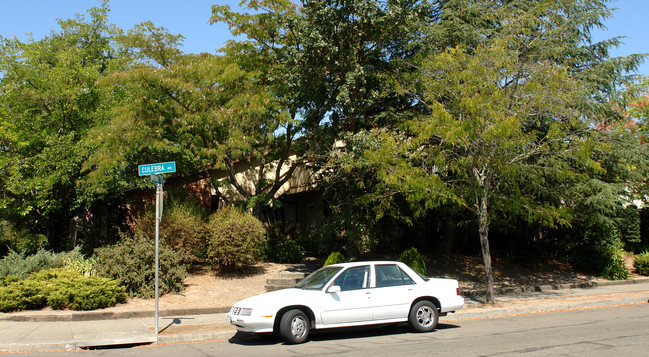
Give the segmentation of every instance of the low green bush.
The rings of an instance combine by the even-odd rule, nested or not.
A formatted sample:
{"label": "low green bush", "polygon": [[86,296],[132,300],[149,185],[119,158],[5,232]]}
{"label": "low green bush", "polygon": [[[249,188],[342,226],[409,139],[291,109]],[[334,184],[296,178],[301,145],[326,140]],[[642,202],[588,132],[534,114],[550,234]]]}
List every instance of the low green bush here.
{"label": "low green bush", "polygon": [[254,263],[263,255],[263,251],[266,241],[265,229],[263,225],[258,219],[247,213],[233,208],[224,208],[219,210],[211,216],[206,226],[206,230],[205,234],[207,247],[206,252],[208,262],[220,269],[226,271],[231,271],[238,267]]}
{"label": "low green bush", "polygon": [[346,260],[343,254],[339,252],[332,252],[325,261],[324,266],[335,264],[343,263],[347,261]]}
{"label": "low green bush", "polygon": [[276,222],[267,229],[268,240],[265,252],[266,259],[271,262],[280,263],[298,263],[302,261],[305,255],[303,246],[298,242],[298,238],[301,234],[298,224],[287,222]]}
{"label": "low green bush", "polygon": [[590,245],[580,245],[572,249],[569,261],[574,268],[580,271],[597,275],[606,279],[613,280],[622,280],[627,279],[631,276],[625,264],[624,253],[621,241],[615,239],[615,241],[592,246]]}
{"label": "low green bush", "polygon": [[96,259],[92,258],[76,257],[66,257],[63,264],[66,269],[72,270],[87,276],[93,276],[97,274],[94,268],[96,263]]}
{"label": "low green bush", "polygon": [[268,261],[278,263],[300,263],[304,258],[304,251],[300,245],[300,244],[295,241],[290,240],[286,241],[269,241],[266,251],[266,256]]}
{"label": "low green bush", "polygon": [[36,309],[40,309],[46,306],[47,298],[43,291],[43,287],[41,283],[31,280],[19,280],[0,287],[0,312],[9,312]]}
{"label": "low green bush", "polygon": [[[98,276],[115,279],[120,285],[126,288],[126,292],[131,296],[146,298],[154,297],[155,291],[155,242],[147,237],[144,233],[137,231],[132,235],[122,234],[119,242],[113,245],[99,248],[95,250],[96,263],[95,268]],[[159,245],[159,294],[180,292],[184,287],[182,282],[187,276],[187,265],[184,261],[182,256],[165,245]]]}
{"label": "low green bush", "polygon": [[634,260],[634,264],[633,264],[638,273],[642,275],[649,276],[649,251],[646,251],[642,253],[635,256]]}
{"label": "low green bush", "polygon": [[621,241],[615,241],[604,247],[605,254],[608,259],[607,264],[601,274],[601,276],[609,280],[622,280],[629,279],[630,273],[626,267],[623,245]]}
{"label": "low green bush", "polygon": [[109,307],[125,301],[126,296],[124,287],[119,287],[116,281],[98,277],[92,277],[64,268],[55,268],[41,271],[33,274],[25,280],[15,280],[5,285],[0,287],[0,311],[6,312],[30,309],[38,309],[49,306],[55,309],[91,310]]}
{"label": "low green bush", "polygon": [[403,263],[407,265],[424,276],[426,273],[426,265],[421,255],[416,248],[412,247],[402,253],[398,260]]}
{"label": "low green bush", "polygon": [[27,256],[18,253],[12,250],[0,262],[0,277],[8,275],[14,275],[21,278],[25,278],[32,273],[51,268],[57,268],[63,266],[66,259],[79,260],[84,259],[78,247],[71,251],[59,253],[54,253],[40,248],[35,254]]}

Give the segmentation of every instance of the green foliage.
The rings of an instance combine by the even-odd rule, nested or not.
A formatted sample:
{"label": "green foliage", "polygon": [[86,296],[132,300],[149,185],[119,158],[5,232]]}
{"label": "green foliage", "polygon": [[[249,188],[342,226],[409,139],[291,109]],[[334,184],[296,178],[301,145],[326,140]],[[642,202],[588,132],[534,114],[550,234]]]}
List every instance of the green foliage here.
{"label": "green foliage", "polygon": [[343,254],[339,252],[335,251],[337,252],[332,252],[325,261],[324,266],[330,265],[333,264],[337,264],[346,262],[346,260]]}
{"label": "green foliage", "polygon": [[248,213],[232,208],[225,208],[219,210],[209,218],[206,228],[207,260],[214,266],[226,271],[230,271],[240,266],[255,263],[262,254],[266,239],[264,226],[260,221]]}
{"label": "green foliage", "polygon": [[622,248],[622,243],[618,239],[607,243],[594,243],[597,245],[586,245],[582,244],[571,249],[569,263],[578,270],[597,275],[610,280],[622,280],[630,278],[630,274],[625,264],[624,256],[625,252]]}
{"label": "green foliage", "polygon": [[0,287],[0,311],[5,312],[18,311],[36,309],[40,309],[46,306],[47,302],[47,297],[43,290],[43,285],[39,282],[27,279],[29,280],[20,280]]}
{"label": "green foliage", "polygon": [[96,275],[95,266],[97,260],[91,257],[86,258],[82,257],[66,257],[64,260],[64,266],[65,268],[76,272],[86,276],[92,276]]}
{"label": "green foliage", "polygon": [[621,216],[619,221],[620,236],[626,250],[630,252],[637,252],[642,249],[641,223],[640,222],[640,209],[634,205],[630,205],[621,209],[620,217]]}
{"label": "green foliage", "polygon": [[400,256],[398,260],[399,261],[406,264],[414,270],[425,276],[426,272],[426,265],[421,255],[416,248],[412,247],[403,252]]}
{"label": "green foliage", "polygon": [[285,241],[269,241],[266,250],[266,256],[268,261],[278,263],[300,263],[304,258],[305,253],[300,244],[292,240],[287,240]]}
{"label": "green foliage", "polygon": [[[98,276],[115,279],[121,286],[125,287],[128,295],[144,298],[150,298],[154,296],[155,288],[155,241],[149,239],[142,231],[137,231],[132,235],[122,234],[119,242],[113,245],[96,249],[94,257],[97,261],[95,268]],[[179,292],[184,288],[183,281],[187,274],[187,266],[183,261],[182,257],[169,247],[162,245],[159,248],[159,290],[160,294]]]}
{"label": "green foliage", "polygon": [[0,277],[0,287],[9,285],[10,284],[21,280],[20,278],[14,275],[5,275],[7,276]]}
{"label": "green foliage", "polygon": [[10,249],[21,254],[30,255],[35,253],[41,248],[47,245],[47,239],[45,235],[31,233],[25,229],[15,229],[11,223],[0,219],[0,256],[5,256]]}
{"label": "green foliage", "polygon": [[349,255],[353,256],[371,252],[378,244],[381,236],[377,230],[377,224],[375,218],[368,211],[368,206],[360,202],[353,203],[348,205],[350,197],[341,197],[341,199],[336,201],[331,207],[332,211],[330,215],[326,216],[322,224],[318,226],[312,227],[310,232],[318,254],[325,254],[332,251],[342,251]]}
{"label": "green foliage", "polygon": [[639,274],[646,276],[649,276],[649,251],[646,251],[642,253],[635,256],[634,260],[634,264],[633,264]]}
{"label": "green foliage", "polygon": [[598,275],[602,273],[606,267],[609,261],[605,250],[600,247],[588,245],[579,245],[569,251],[569,257],[568,261],[573,268],[583,272]]}
{"label": "green foliage", "polygon": [[[185,192],[171,191],[165,200],[163,218],[160,223],[160,229],[159,236],[161,244],[166,246],[177,252],[187,263],[193,262],[200,258],[204,257],[204,245],[202,240],[204,231],[205,220],[209,212],[203,207],[199,206],[197,202]],[[151,239],[155,239],[155,210],[149,210],[147,213],[139,217],[135,223],[135,229],[145,233]]]}
{"label": "green foliage", "polygon": [[305,255],[303,247],[299,242],[302,235],[298,224],[290,222],[286,222],[278,221],[269,227],[267,231],[268,240],[265,252],[266,258],[269,262],[284,263],[298,263],[302,261]]}
{"label": "green foliage", "polygon": [[611,245],[607,247],[606,251],[608,258],[608,262],[601,275],[605,278],[609,280],[624,280],[629,279],[630,273],[626,267],[625,258],[625,253],[620,242],[619,244]]}
{"label": "green foliage", "polygon": [[1,174],[0,216],[25,229],[31,234],[48,232],[49,246],[58,250],[69,249],[68,236],[72,235],[70,229],[75,219],[83,214],[82,202],[87,200],[77,190],[77,182],[82,176],[81,165],[93,150],[93,143],[97,137],[88,135],[91,129],[105,121],[111,89],[98,87],[98,80],[120,65],[129,52],[117,50],[114,38],[121,32],[107,23],[109,8],[107,2],[87,11],[87,16],[79,15],[75,18],[58,20],[58,28],[42,39],[25,43],[15,38],[1,38],[0,43],[0,110],[0,167]]}
{"label": "green foliage", "polygon": [[[295,114],[291,117],[284,105],[274,94],[264,77],[267,73],[254,64],[246,63],[242,55],[183,55],[178,49],[182,40],[162,28],[146,25],[129,35],[138,37],[136,43],[154,44],[156,51],[141,51],[147,61],[119,72],[102,83],[107,88],[119,87],[125,95],[113,106],[113,117],[105,126],[97,127],[94,132],[99,139],[100,146],[83,165],[89,172],[82,183],[90,192],[107,190],[106,185],[114,183],[121,191],[136,183],[151,185],[127,170],[114,170],[149,157],[149,160],[173,159],[187,172],[209,178],[212,185],[226,200],[236,195],[254,205],[254,214],[260,218],[262,210],[294,172],[296,166],[292,165],[287,171],[283,171],[292,151],[292,140],[297,133],[292,127]],[[213,176],[219,168],[229,173],[222,182],[222,176]],[[249,180],[257,175],[274,179]],[[243,169],[247,175],[236,175]]]}
{"label": "green foliage", "polygon": [[25,279],[29,274],[40,271],[45,269],[62,267],[67,260],[84,260],[78,247],[69,252],[55,253],[40,248],[35,254],[27,256],[11,251],[0,262],[0,277],[10,275],[14,275]]}
{"label": "green foliage", "polygon": [[47,306],[57,309],[91,310],[109,307],[125,301],[126,296],[124,288],[119,286],[116,281],[103,278],[85,276],[77,272],[62,268],[55,268],[41,271],[33,274],[25,280],[16,280],[0,287],[0,311],[6,312],[30,309],[37,309]]}

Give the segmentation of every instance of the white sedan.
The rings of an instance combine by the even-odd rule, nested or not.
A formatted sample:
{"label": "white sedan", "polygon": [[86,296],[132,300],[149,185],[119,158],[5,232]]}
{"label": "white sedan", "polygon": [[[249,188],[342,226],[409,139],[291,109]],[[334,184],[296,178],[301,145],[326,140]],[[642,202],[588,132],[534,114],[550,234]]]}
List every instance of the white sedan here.
{"label": "white sedan", "polygon": [[235,303],[226,317],[226,322],[232,324],[240,331],[256,333],[278,333],[286,343],[292,344],[306,341],[311,329],[319,329],[377,324],[408,322],[416,332],[426,332],[434,330],[438,322],[439,316],[461,309],[464,305],[464,300],[460,295],[457,279],[431,279],[421,276],[403,263],[390,261],[373,261],[336,264],[323,267],[301,280],[295,287],[266,293],[251,297]]}

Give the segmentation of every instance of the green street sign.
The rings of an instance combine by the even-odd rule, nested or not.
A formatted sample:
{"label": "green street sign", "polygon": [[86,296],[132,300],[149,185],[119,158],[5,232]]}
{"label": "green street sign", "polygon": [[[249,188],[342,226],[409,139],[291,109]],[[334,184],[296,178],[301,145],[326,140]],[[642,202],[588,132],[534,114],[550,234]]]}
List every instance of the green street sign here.
{"label": "green street sign", "polygon": [[150,174],[151,182],[155,184],[160,184],[161,186],[164,182],[163,176],[158,174]]}
{"label": "green street sign", "polygon": [[154,174],[167,173],[176,172],[176,165],[175,160],[171,162],[160,163],[141,165],[138,166],[138,172],[140,176],[144,176]]}

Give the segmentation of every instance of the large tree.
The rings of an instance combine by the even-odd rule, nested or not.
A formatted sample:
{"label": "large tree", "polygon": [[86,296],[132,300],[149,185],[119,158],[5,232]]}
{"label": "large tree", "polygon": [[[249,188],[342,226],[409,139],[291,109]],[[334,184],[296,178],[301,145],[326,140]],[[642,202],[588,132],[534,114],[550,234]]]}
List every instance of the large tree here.
{"label": "large tree", "polygon": [[391,79],[401,72],[412,72],[412,68],[399,60],[413,57],[418,51],[416,41],[421,34],[418,30],[421,24],[435,17],[435,8],[426,1],[322,0],[295,2],[288,0],[274,1],[242,1],[241,6],[251,12],[236,13],[227,6],[214,6],[212,21],[228,23],[233,34],[246,36],[246,40],[231,42],[225,50],[229,53],[265,59],[269,65],[269,81],[279,99],[288,106],[297,120],[296,129],[319,154],[330,150],[332,144],[344,133],[385,125],[394,119],[394,113],[402,112],[416,104],[411,97],[400,92]]}
{"label": "large tree", "polygon": [[[223,170],[228,174],[224,182],[232,185],[242,199],[249,204],[257,216],[261,216],[262,210],[290,177],[298,164],[290,158],[295,133],[292,128],[292,119],[288,111],[276,97],[266,79],[265,64],[243,56],[239,58],[227,55],[184,55],[178,49],[182,37],[167,33],[165,29],[145,23],[130,32],[122,41],[140,55],[140,60],[106,80],[103,84],[119,92],[119,101],[114,108],[112,118],[108,124],[95,129],[101,145],[85,164],[90,173],[84,182],[91,192],[111,192],[124,190],[135,183],[135,165],[150,161],[178,160],[180,173],[197,178],[208,178],[225,201],[229,199],[216,172]],[[236,174],[242,171],[246,174],[242,177]]]}
{"label": "large tree", "polygon": [[102,102],[106,94],[96,83],[110,68],[118,65],[120,56],[112,39],[118,32],[106,23],[108,8],[105,4],[89,10],[87,16],[79,15],[73,19],[59,21],[60,28],[41,40],[25,42],[16,39],[0,38],[0,216],[12,222],[15,229],[24,229],[34,234],[46,234],[51,247],[60,249],[65,247],[67,239],[74,234],[74,218],[82,212],[75,181],[81,176],[81,165],[92,150],[83,143],[90,130],[106,120],[106,109]]}
{"label": "large tree", "polygon": [[[487,302],[494,302],[488,227],[498,213],[506,213],[548,226],[570,224],[571,208],[565,196],[569,191],[565,186],[592,172],[604,172],[599,156],[591,155],[592,149],[605,150],[606,146],[595,129],[597,124],[606,121],[613,123],[620,118],[608,100],[616,90],[616,85],[624,82],[624,71],[635,67],[642,58],[608,59],[608,50],[617,40],[594,44],[590,42],[590,30],[611,13],[601,1],[520,1],[501,2],[471,1],[445,1],[441,22],[431,25],[432,37],[424,41],[430,46],[415,65],[419,70],[409,86],[429,110],[404,125],[390,130],[375,130],[371,135],[375,143],[365,150],[362,161],[390,188],[417,204],[433,207],[437,204],[453,203],[473,212],[477,224],[485,267]],[[453,44],[435,37],[452,29],[470,27],[472,32],[456,35],[461,43]]]}

